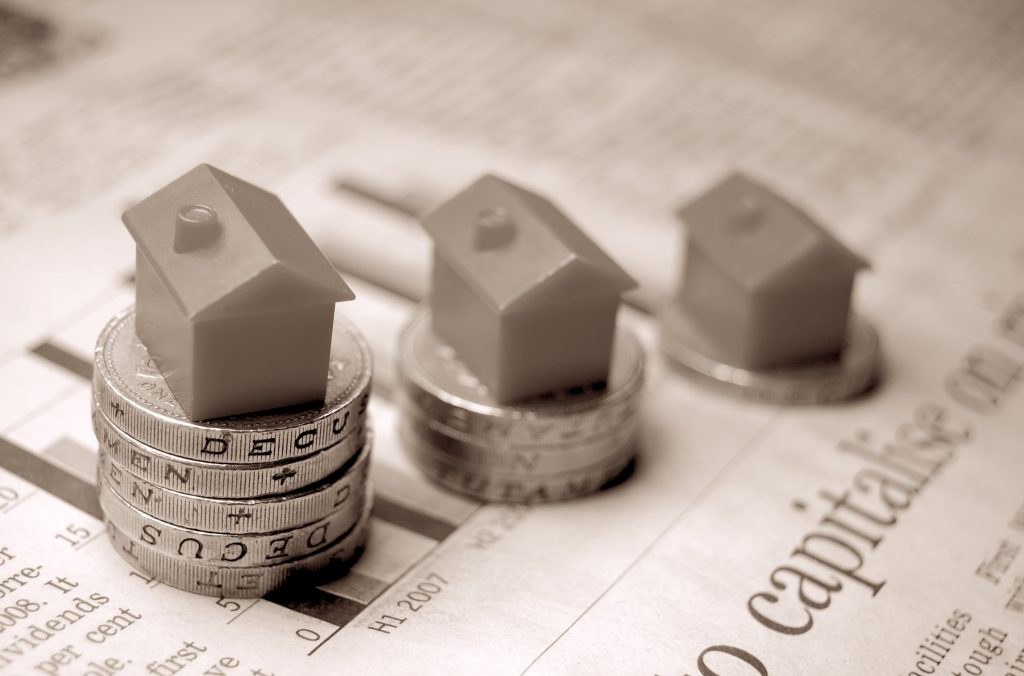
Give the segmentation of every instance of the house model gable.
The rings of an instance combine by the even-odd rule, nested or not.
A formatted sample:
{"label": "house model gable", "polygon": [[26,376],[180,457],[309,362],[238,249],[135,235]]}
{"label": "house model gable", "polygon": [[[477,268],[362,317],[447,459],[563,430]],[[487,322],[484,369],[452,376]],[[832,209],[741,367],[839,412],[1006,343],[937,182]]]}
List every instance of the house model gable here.
{"label": "house model gable", "polygon": [[535,305],[612,292],[617,294],[634,287],[635,282],[548,200],[494,176],[486,175],[423,219],[423,225],[434,241],[436,254],[457,272],[489,306],[501,313],[523,311]]}
{"label": "house model gable", "polygon": [[744,290],[754,294],[801,284],[811,280],[848,277],[868,264],[836,239],[803,211],[761,184],[740,173],[734,173],[679,210],[678,214],[688,227],[689,246],[697,249]]}
{"label": "house model gable", "polygon": [[220,316],[244,315],[290,305],[346,301],[355,296],[283,204],[276,196],[206,164],[198,166],[125,212],[123,220],[135,240],[140,253],[187,317],[197,321]]}

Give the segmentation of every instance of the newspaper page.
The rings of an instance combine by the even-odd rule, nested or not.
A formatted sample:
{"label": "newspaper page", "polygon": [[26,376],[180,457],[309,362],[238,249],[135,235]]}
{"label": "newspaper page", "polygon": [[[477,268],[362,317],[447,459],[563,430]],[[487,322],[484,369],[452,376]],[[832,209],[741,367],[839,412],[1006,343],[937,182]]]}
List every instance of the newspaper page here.
{"label": "newspaper page", "polygon": [[[38,3],[0,3],[0,523],[0,674],[641,673],[708,675],[800,674],[1024,674],[1024,500],[1020,379],[1024,376],[1024,124],[1024,10],[1017,2],[930,2],[638,3],[314,2],[132,3],[109,0],[60,0]],[[368,550],[349,574],[319,587],[248,600],[196,596],[169,588],[127,566],[105,538],[94,486],[96,447],[89,420],[92,347],[103,324],[133,301],[134,245],[119,221],[122,210],[204,160],[276,191],[350,282],[359,299],[341,309],[367,336],[375,355],[373,478],[376,497]],[[404,455],[395,431],[396,335],[426,293],[431,248],[415,217],[487,170],[500,173],[551,196],[642,283],[619,316],[640,336],[648,356],[641,451],[630,479],[593,497],[545,506],[486,505],[444,492],[423,478]],[[678,281],[682,236],[675,209],[735,167],[764,177],[873,262],[857,288],[856,307],[881,333],[886,367],[876,390],[848,404],[795,408],[734,401],[682,376],[659,357],[657,312]]]}

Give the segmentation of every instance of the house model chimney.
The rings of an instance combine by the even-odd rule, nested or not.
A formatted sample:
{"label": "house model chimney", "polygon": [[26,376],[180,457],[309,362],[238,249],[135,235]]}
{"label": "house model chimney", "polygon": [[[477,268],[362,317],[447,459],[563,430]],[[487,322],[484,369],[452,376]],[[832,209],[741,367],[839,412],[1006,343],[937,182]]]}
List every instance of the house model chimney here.
{"label": "house model chimney", "polygon": [[474,250],[483,251],[501,248],[511,243],[515,236],[516,226],[507,211],[501,207],[495,207],[481,211],[477,219],[474,231]]}
{"label": "house model chimney", "polygon": [[223,232],[218,219],[217,212],[211,207],[201,204],[190,204],[180,208],[177,213],[173,248],[176,253],[186,253],[208,246],[218,240]]}

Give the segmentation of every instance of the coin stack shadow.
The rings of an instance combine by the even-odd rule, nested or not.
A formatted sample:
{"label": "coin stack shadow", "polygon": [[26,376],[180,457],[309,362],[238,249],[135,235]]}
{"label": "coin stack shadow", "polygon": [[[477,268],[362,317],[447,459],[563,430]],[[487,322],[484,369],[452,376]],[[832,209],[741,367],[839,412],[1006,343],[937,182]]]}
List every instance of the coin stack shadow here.
{"label": "coin stack shadow", "polygon": [[618,328],[609,380],[604,388],[583,388],[539,398],[515,405],[501,405],[492,401],[475,378],[431,329],[429,312],[423,310],[413,317],[400,336],[399,369],[402,378],[400,432],[404,447],[414,463],[433,481],[451,490],[485,501],[517,503],[556,501],[590,494],[628,474],[637,451],[639,402],[644,379],[644,354],[638,341],[626,328]]}
{"label": "coin stack shadow", "polygon": [[200,594],[237,598],[261,596],[289,580],[313,580],[343,572],[359,557],[366,542],[373,491],[367,477],[373,438],[367,411],[372,372],[371,352],[358,331],[340,316],[335,319],[325,403],[194,423],[185,416],[136,334],[132,308],[114,317],[101,334],[95,352],[92,422],[100,446],[96,482],[109,536],[117,552],[133,566],[165,584]]}

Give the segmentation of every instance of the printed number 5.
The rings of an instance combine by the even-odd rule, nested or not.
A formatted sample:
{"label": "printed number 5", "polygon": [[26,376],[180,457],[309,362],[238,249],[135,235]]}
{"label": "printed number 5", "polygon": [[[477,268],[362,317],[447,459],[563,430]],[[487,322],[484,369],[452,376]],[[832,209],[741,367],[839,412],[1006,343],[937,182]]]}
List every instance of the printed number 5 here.
{"label": "printed number 5", "polygon": [[224,598],[225,597],[221,597],[217,599],[216,604],[221,607],[225,608],[231,612],[235,612],[239,610],[241,606],[238,602]]}

